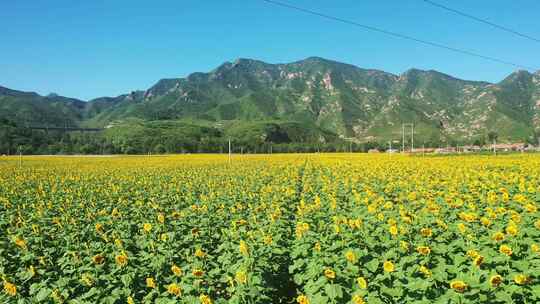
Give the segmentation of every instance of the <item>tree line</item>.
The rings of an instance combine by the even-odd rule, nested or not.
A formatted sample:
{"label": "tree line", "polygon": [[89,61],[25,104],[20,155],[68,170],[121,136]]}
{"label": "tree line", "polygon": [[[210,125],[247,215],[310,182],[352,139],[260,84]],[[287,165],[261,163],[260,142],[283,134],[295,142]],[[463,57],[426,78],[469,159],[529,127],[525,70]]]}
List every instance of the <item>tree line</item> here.
{"label": "tree line", "polygon": [[[188,153],[228,153],[228,143],[229,139],[224,136],[207,135],[187,136],[178,135],[152,136],[145,134],[136,137],[130,134],[99,132],[67,132],[59,130],[50,131],[36,130],[16,125],[6,120],[0,120],[0,154],[6,155],[19,154],[145,154]],[[273,142],[256,138],[231,138],[232,153],[303,153],[326,152],[366,152],[373,148],[384,152],[390,147],[388,142],[378,142],[356,143],[340,140],[325,143],[317,142]],[[497,134],[492,132],[471,142],[454,140],[442,141],[432,139],[428,142],[416,141],[416,147],[437,147],[469,145],[475,145],[482,146],[490,143],[497,139]],[[399,143],[395,143],[394,148],[401,148]],[[406,143],[406,147],[410,147],[410,143]]]}
{"label": "tree line", "polygon": [[[50,131],[38,130],[22,127],[4,121],[0,123],[0,154],[4,155],[25,154],[51,155],[60,154],[144,154],[189,153],[228,153],[228,138],[220,137],[211,137],[197,138],[177,136],[167,136],[157,137],[145,136],[141,137],[89,132],[68,132],[57,130]],[[364,152],[380,146],[376,143],[367,143],[361,144],[342,141],[325,143],[311,142],[304,142],[276,143],[264,141],[257,139],[231,139],[231,149],[233,153],[257,154],[262,153],[302,153],[325,152]]]}

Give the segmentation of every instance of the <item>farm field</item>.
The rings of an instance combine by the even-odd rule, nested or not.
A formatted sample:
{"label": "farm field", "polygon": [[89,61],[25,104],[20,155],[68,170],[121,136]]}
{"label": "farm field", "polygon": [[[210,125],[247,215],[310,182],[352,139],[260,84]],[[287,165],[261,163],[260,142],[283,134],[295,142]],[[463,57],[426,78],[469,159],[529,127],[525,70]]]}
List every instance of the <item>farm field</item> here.
{"label": "farm field", "polygon": [[226,155],[200,155],[101,157],[24,157],[21,166],[17,157],[0,157],[0,303],[355,303],[540,303],[540,155],[418,157],[395,155],[345,154],[233,155],[231,164]]}

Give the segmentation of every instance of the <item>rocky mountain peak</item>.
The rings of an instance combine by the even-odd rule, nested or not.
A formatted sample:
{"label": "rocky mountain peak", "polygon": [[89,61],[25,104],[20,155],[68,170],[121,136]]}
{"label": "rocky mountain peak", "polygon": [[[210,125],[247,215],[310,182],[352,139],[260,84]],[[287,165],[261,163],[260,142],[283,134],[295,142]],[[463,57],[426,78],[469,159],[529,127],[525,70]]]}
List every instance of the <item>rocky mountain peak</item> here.
{"label": "rocky mountain peak", "polygon": [[[271,64],[257,60],[240,58],[222,64],[213,71],[192,73],[187,78],[164,78],[145,91],[138,91],[111,98],[99,98],[85,103],[63,97],[43,97],[36,94],[16,91],[0,87],[0,105],[5,115],[20,116],[33,111],[39,113],[52,100],[50,113],[58,113],[52,105],[65,104],[72,113],[72,120],[81,124],[102,126],[126,119],[135,118],[152,120],[171,119],[187,119],[226,126],[241,122],[266,121],[284,121],[311,125],[336,135],[361,140],[367,138],[373,140],[386,139],[399,131],[400,122],[412,121],[426,131],[417,136],[430,136],[434,138],[480,138],[489,130],[499,130],[501,138],[525,138],[534,132],[534,128],[540,126],[540,115],[532,105],[538,104],[539,97],[540,71],[534,74],[524,71],[517,71],[498,84],[464,80],[433,70],[409,69],[399,76],[379,70],[359,68],[353,65],[316,57],[310,57],[293,63]],[[502,129],[496,124],[503,120],[506,126]],[[28,107],[23,112],[22,103]]]}

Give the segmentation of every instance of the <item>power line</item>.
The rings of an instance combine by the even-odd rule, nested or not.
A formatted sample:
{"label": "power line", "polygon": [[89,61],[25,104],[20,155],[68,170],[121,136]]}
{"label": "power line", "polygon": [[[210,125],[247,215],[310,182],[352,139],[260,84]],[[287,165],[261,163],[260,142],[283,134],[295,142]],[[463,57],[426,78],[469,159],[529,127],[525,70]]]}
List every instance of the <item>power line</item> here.
{"label": "power line", "polygon": [[433,6],[452,12],[459,15],[491,26],[503,31],[505,31],[513,34],[536,42],[540,42],[540,39],[535,38],[531,36],[527,35],[506,27],[475,16],[469,14],[446,6],[442,4],[429,0],[421,0]]}
{"label": "power line", "polygon": [[353,21],[315,11],[279,1],[271,0],[260,0],[267,3],[299,11],[327,19],[355,26],[372,31],[403,39],[412,41],[431,46],[452,51],[458,53],[480,58],[507,65],[513,66],[521,69],[536,70],[537,69],[523,65],[514,63],[489,56],[484,55],[466,50],[448,46],[442,44],[421,39],[406,35],[363,24]]}

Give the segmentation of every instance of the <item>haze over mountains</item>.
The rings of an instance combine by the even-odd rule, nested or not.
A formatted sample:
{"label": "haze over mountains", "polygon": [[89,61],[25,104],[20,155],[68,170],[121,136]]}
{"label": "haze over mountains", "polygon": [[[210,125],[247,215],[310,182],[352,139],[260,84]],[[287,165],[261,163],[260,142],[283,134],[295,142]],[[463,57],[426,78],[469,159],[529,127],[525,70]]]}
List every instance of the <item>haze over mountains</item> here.
{"label": "haze over mountains", "polygon": [[54,94],[46,96],[0,87],[0,118],[21,125],[106,127],[119,128],[126,125],[152,123],[158,121],[205,129],[209,134],[222,132],[232,136],[253,132],[258,136],[270,138],[276,134],[293,142],[312,141],[326,141],[339,137],[360,142],[382,142],[400,138],[402,123],[414,123],[416,140],[434,143],[452,139],[471,143],[494,133],[503,141],[535,141],[540,135],[540,72],[517,71],[498,83],[461,80],[436,71],[411,69],[400,75],[358,67],[317,57],[311,57],[301,61],[285,64],[272,64],[250,59],[240,59],[226,63],[207,73],[194,73],[185,78],[163,79],[145,91],[137,91],[114,97],[101,97],[87,102]]}

